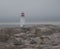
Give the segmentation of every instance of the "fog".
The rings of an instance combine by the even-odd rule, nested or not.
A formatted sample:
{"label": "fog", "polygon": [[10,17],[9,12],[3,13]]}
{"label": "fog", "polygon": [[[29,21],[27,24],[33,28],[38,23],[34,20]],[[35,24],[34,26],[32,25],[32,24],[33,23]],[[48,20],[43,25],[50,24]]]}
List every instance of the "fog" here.
{"label": "fog", "polygon": [[60,0],[0,0],[0,23],[17,23],[18,22],[19,24],[20,18],[20,14],[22,11],[26,14],[25,15],[26,22],[59,22],[60,20]]}

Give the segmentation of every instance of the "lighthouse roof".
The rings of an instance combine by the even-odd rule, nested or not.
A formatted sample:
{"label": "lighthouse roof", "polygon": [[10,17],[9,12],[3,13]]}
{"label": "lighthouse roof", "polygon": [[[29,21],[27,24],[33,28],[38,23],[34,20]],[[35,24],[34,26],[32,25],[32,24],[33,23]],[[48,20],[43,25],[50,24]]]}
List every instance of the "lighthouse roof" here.
{"label": "lighthouse roof", "polygon": [[24,12],[23,13],[22,11],[21,16],[24,17]]}

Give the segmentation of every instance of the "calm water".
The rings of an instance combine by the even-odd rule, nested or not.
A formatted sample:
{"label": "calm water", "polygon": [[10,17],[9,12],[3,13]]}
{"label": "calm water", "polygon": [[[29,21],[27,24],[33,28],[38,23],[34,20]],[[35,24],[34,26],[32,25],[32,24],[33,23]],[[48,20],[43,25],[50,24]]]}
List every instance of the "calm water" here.
{"label": "calm water", "polygon": [[[0,23],[0,27],[19,27],[20,25],[20,23]],[[37,24],[51,24],[56,25],[60,25],[60,22],[41,22],[39,23],[25,23],[25,25],[31,25],[34,24],[32,25]]]}

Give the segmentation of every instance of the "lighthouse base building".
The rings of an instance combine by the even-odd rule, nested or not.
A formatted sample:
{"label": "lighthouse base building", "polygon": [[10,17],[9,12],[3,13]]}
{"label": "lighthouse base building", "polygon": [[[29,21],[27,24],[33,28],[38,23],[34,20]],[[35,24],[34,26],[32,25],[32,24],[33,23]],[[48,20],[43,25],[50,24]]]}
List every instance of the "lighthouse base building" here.
{"label": "lighthouse base building", "polygon": [[21,17],[20,22],[20,27],[23,27],[25,24],[25,18]]}

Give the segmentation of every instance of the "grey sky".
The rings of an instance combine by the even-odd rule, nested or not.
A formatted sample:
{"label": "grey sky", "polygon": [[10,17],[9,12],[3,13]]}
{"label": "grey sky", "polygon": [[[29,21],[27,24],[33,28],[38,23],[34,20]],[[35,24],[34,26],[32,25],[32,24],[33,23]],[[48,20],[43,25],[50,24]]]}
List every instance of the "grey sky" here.
{"label": "grey sky", "polygon": [[0,23],[3,22],[19,22],[20,15],[21,11],[24,11],[25,12],[26,20],[27,22],[32,21],[30,22],[34,21],[33,22],[48,21],[60,21],[60,0],[0,0]]}

